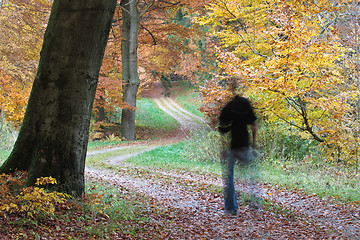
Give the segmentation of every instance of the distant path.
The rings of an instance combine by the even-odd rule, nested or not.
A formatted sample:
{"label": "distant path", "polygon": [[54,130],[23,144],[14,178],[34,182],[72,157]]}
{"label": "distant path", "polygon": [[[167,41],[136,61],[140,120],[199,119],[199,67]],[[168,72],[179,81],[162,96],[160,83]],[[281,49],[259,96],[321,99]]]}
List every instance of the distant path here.
{"label": "distant path", "polygon": [[[174,219],[170,229],[162,229],[168,234],[166,239],[360,239],[360,206],[339,204],[334,201],[323,200],[316,196],[310,196],[303,193],[281,189],[264,184],[263,188],[264,196],[272,207],[260,212],[251,212],[248,207],[243,205],[239,205],[239,215],[235,217],[224,215],[222,208],[222,197],[214,189],[222,189],[221,178],[210,175],[187,172],[164,171],[132,166],[124,162],[127,158],[157,148],[150,145],[146,148],[126,155],[108,158],[104,162],[113,166],[109,169],[98,169],[86,167],[86,179],[105,182],[118,187],[120,195],[132,197],[131,192],[135,191],[148,197],[153,204],[162,209],[165,220],[160,216],[156,216],[157,225],[163,220],[168,224],[168,218]],[[187,133],[192,129],[204,127],[203,119],[185,110],[173,100],[168,98],[155,98],[154,101],[161,109],[179,122],[183,132]],[[132,146],[125,146],[91,152],[87,156],[128,148]],[[243,190],[244,186],[238,185],[238,190]]]}
{"label": "distant path", "polygon": [[179,122],[183,131],[187,131],[193,129],[201,128],[204,127],[205,119],[196,115],[195,115],[181,107],[178,103],[176,103],[173,99],[169,98],[161,97],[163,98],[155,98],[152,100],[156,103],[159,108]]}

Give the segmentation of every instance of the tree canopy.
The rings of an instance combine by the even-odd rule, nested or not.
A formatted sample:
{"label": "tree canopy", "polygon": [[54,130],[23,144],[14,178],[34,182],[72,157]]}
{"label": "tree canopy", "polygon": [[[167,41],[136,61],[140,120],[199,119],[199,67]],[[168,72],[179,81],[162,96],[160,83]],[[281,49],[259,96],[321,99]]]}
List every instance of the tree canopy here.
{"label": "tree canopy", "polygon": [[[347,53],[349,49],[344,43],[344,23],[347,21],[343,14],[351,8],[351,3],[344,3],[324,1],[319,1],[315,3],[311,1],[248,1],[239,0],[235,1],[216,1],[207,6],[207,14],[196,19],[199,24],[208,26],[209,34],[219,40],[219,44],[213,50],[217,52],[219,66],[222,70],[221,74],[214,75],[215,81],[204,88],[205,96],[211,101],[219,98],[224,89],[217,87],[219,94],[212,90],[216,82],[220,82],[229,76],[237,78],[243,92],[253,100],[265,122],[271,123],[274,128],[279,121],[289,126],[277,130],[296,132],[304,138],[311,138],[324,145],[329,152],[337,152],[336,158],[343,158],[350,160],[358,150],[356,137],[358,133],[357,120],[357,109],[359,93],[357,84],[352,83],[359,81],[345,74],[349,67],[344,68],[344,62],[349,60]],[[211,113],[212,109],[208,107],[205,111]]]}

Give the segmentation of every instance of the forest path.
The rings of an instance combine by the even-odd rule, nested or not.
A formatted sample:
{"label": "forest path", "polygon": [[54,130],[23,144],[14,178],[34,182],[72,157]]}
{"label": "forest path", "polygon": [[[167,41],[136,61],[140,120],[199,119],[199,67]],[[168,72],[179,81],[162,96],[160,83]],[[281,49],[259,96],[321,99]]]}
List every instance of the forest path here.
{"label": "forest path", "polygon": [[[121,156],[110,157],[104,161],[106,168],[86,168],[86,176],[88,180],[106,182],[118,188],[120,195],[127,199],[132,199],[132,191],[147,197],[150,205],[157,209],[161,209],[161,214],[155,210],[153,218],[153,227],[144,235],[145,239],[158,238],[161,234],[163,239],[360,239],[360,209],[352,205],[346,205],[320,199],[316,196],[309,196],[303,193],[281,189],[263,184],[263,195],[266,200],[263,209],[259,211],[251,211],[248,206],[240,203],[239,214],[235,217],[224,214],[222,209],[223,201],[219,191],[222,187],[221,178],[216,176],[204,174],[197,174],[189,172],[166,171],[159,169],[132,166],[123,161],[128,158],[153,149],[158,146],[147,145],[139,151],[135,150],[131,153]],[[202,119],[188,112],[170,98],[158,98],[153,101],[165,112],[177,120],[181,125],[182,131],[181,136],[187,133],[192,129],[203,127]],[[129,146],[91,152],[87,156],[129,148]],[[244,190],[245,186],[238,185],[238,191]]]}

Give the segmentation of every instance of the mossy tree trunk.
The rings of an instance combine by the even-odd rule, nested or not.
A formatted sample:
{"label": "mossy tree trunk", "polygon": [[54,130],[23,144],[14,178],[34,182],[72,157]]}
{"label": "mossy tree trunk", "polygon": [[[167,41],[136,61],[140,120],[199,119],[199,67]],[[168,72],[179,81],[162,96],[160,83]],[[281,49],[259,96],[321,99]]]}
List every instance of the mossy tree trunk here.
{"label": "mossy tree trunk", "polygon": [[12,153],[0,169],[1,172],[9,173],[18,170],[25,170],[29,172],[28,184],[33,184],[37,177],[51,176],[57,179],[56,189],[76,195],[81,195],[84,191],[84,172],[91,114],[101,64],[117,0],[55,0],[52,9],[45,35],[38,68],[21,128]]}

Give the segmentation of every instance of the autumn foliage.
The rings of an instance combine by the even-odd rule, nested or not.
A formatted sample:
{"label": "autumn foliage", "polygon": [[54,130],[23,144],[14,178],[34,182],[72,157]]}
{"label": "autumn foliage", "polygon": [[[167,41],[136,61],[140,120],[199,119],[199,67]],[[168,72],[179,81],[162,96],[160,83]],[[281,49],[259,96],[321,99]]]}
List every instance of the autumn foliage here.
{"label": "autumn foliage", "polygon": [[[349,163],[353,163],[358,150],[356,137],[358,133],[356,107],[359,94],[358,89],[344,73],[342,63],[347,50],[341,43],[340,26],[334,23],[348,6],[326,1],[313,2],[285,1],[278,0],[266,1],[216,1],[207,6],[208,13],[196,19],[198,23],[209,27],[210,34],[219,40],[218,47],[213,50],[217,51],[219,67],[223,70],[222,75],[237,76],[239,84],[245,91],[245,95],[252,100],[260,116],[275,127],[279,121],[290,127],[275,130],[278,131],[296,133],[304,138],[313,139],[321,144],[328,153],[329,159],[343,160]],[[212,86],[205,95],[205,101],[217,102],[222,93],[223,89],[217,85]],[[214,110],[204,109],[207,113]]]}
{"label": "autumn foliage", "polygon": [[55,213],[55,207],[60,206],[67,201],[68,195],[63,193],[55,192],[47,192],[43,187],[49,184],[56,184],[56,179],[49,177],[38,178],[34,186],[28,187],[25,184],[28,175],[24,172],[17,172],[11,175],[1,174],[0,177],[0,191],[1,195],[0,212],[3,216],[14,213],[23,213],[33,218],[40,214],[48,214],[50,215]]}
{"label": "autumn foliage", "polygon": [[204,86],[200,87],[200,93],[203,98],[203,104],[200,109],[209,120],[210,127],[217,128],[218,117],[222,108],[224,107],[227,102],[231,100],[234,96],[234,92],[228,89],[227,82],[226,80],[221,80],[220,77],[217,79],[213,79],[206,82]]}
{"label": "autumn foliage", "polygon": [[10,0],[8,1],[1,1],[0,12],[0,97],[0,111],[6,118],[10,122],[15,126],[19,126],[22,120],[33,79],[35,75],[39,55],[48,15],[51,6],[51,2],[43,0],[34,1],[26,0]]}

